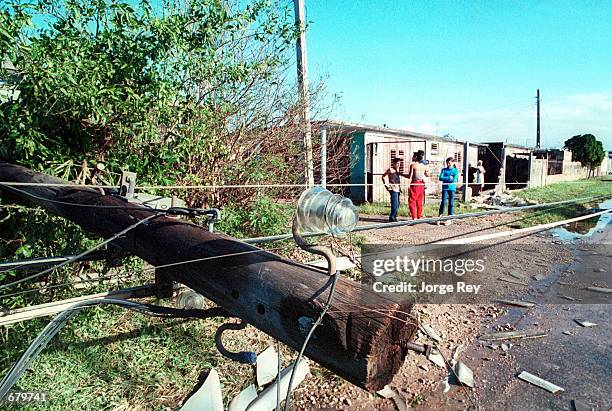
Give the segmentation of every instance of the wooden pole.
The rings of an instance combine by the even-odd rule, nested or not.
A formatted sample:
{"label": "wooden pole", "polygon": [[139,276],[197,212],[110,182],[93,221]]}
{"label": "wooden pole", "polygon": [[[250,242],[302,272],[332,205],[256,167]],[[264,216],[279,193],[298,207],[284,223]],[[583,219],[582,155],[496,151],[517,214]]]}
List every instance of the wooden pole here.
{"label": "wooden pole", "polygon": [[[212,233],[197,225],[172,218],[161,216],[138,226],[113,243],[157,267],[169,264],[178,264],[157,270],[168,278],[188,286],[238,317],[296,350],[301,347],[312,322],[317,318],[327,299],[331,279],[325,271],[283,258],[220,233]],[[408,320],[411,304],[398,304],[360,284],[342,277],[338,282],[333,304],[314,334],[305,352],[308,357],[350,382],[370,391],[378,390],[390,382],[403,363],[407,351],[404,343],[412,338],[416,327]],[[57,215],[67,218],[91,233],[107,238],[150,215],[151,211],[112,195],[104,195],[96,190],[77,187],[18,187],[22,190],[45,199],[37,199],[4,185],[0,185],[3,198],[12,197],[20,201],[38,205]],[[0,161],[0,181],[21,182],[65,183],[65,181]],[[98,208],[94,206],[123,206],[127,208]],[[183,264],[178,263],[197,259],[201,260]],[[74,206],[70,204],[88,205],[93,207]]]}
{"label": "wooden pole", "polygon": [[462,164],[463,172],[463,184],[462,201],[465,203],[469,201],[471,197],[471,188],[469,184],[469,142],[465,142],[463,149],[463,160]]}
{"label": "wooden pole", "polygon": [[312,128],[310,122],[310,106],[307,55],[306,34],[304,19],[305,13],[303,0],[294,0],[295,23],[299,31],[299,35],[296,42],[297,71],[298,83],[301,107],[301,119],[304,135],[305,163],[305,174],[307,185],[314,186],[314,170],[313,159],[312,136]]}

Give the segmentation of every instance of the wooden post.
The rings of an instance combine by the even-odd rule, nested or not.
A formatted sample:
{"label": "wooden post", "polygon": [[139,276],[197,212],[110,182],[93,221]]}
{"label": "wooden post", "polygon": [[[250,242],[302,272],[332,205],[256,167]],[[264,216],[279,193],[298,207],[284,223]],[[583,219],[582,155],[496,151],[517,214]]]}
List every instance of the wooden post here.
{"label": "wooden post", "polygon": [[320,171],[321,175],[320,179],[320,183],[323,188],[326,188],[327,178],[327,170],[326,166],[327,158],[327,131],[325,127],[322,127],[320,132],[321,140],[321,162]]}
{"label": "wooden post", "polygon": [[469,185],[469,142],[465,142],[463,149],[463,184],[462,201],[465,203],[469,201],[471,197],[471,188]]}
{"label": "wooden post", "polygon": [[304,135],[305,163],[305,174],[307,185],[314,186],[314,173],[312,143],[312,128],[310,122],[310,104],[309,93],[308,70],[307,57],[306,34],[304,19],[305,14],[304,5],[304,0],[294,0],[295,23],[299,30],[299,35],[296,44],[297,70],[298,83],[301,107],[301,119]]}
{"label": "wooden post", "polygon": [[[163,274],[169,279],[186,285],[252,325],[296,350],[301,347],[312,322],[317,318],[327,299],[331,280],[325,271],[289,260],[219,233],[212,233],[200,226],[172,218],[161,216],[140,225],[115,241],[117,245],[157,267],[172,264],[163,268]],[[353,384],[371,391],[379,390],[390,382],[403,363],[407,351],[403,343],[411,340],[416,326],[407,322],[412,305],[392,302],[389,298],[351,280],[341,278],[337,283],[334,303],[315,332],[305,352],[307,356]],[[0,184],[3,199],[13,198],[43,207],[52,213],[69,219],[87,231],[107,238],[152,214],[149,209],[88,188],[20,186],[19,191]],[[0,181],[18,182],[65,183],[65,181],[0,161]],[[121,206],[126,208],[96,208],[95,206]],[[93,207],[74,206],[70,204],[89,205]],[[39,196],[34,198],[23,193]]]}

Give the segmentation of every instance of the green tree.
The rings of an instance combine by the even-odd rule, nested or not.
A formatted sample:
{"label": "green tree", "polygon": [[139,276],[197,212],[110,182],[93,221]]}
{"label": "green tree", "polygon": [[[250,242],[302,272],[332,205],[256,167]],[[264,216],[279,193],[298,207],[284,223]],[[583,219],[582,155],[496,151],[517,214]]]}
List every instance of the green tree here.
{"label": "green tree", "polygon": [[[105,162],[109,171],[116,172],[123,168],[138,172],[140,183],[167,184],[239,184],[256,183],[273,176],[278,182],[295,182],[298,177],[293,170],[282,166],[284,157],[299,150],[299,134],[295,133],[296,115],[292,80],[285,75],[291,64],[296,31],[289,3],[276,0],[255,0],[246,4],[238,0],[135,1],[131,0],[5,0],[0,3],[0,59],[9,61],[18,69],[12,85],[19,90],[20,96],[0,105],[0,158],[74,179],[80,164]],[[237,199],[236,193],[226,190],[180,193],[192,205],[197,206]],[[253,196],[243,196],[244,202]]]}
{"label": "green tree", "polygon": [[572,161],[578,161],[585,167],[589,167],[589,175],[593,174],[594,170],[601,165],[602,162],[605,157],[605,153],[602,142],[596,139],[596,137],[591,134],[585,134],[583,135],[577,135],[565,141],[564,148],[568,149],[572,151]]}

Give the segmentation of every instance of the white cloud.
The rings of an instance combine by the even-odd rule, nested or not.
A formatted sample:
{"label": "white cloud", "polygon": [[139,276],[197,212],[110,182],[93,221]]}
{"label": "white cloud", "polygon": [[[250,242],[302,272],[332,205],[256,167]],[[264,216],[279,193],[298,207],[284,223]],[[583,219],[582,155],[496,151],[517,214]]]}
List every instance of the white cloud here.
{"label": "white cloud", "polygon": [[[449,134],[454,137],[476,142],[497,141],[506,141],[510,143],[535,145],[536,123],[536,109],[535,104],[485,111],[444,114],[440,115],[424,114],[409,115],[405,120],[407,125],[403,129],[440,135]],[[576,134],[592,133],[605,144],[606,149],[612,150],[612,91],[559,97],[541,100],[541,134],[543,147],[560,148],[565,140]]]}

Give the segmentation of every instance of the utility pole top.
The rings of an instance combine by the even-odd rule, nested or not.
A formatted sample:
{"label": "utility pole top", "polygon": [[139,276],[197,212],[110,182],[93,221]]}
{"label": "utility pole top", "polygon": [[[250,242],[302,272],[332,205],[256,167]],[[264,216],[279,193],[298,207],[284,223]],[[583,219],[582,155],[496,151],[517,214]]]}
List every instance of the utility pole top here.
{"label": "utility pole top", "polygon": [[540,91],[538,88],[536,97],[537,103],[537,117],[536,138],[536,148],[540,148],[541,144],[540,127]]}

